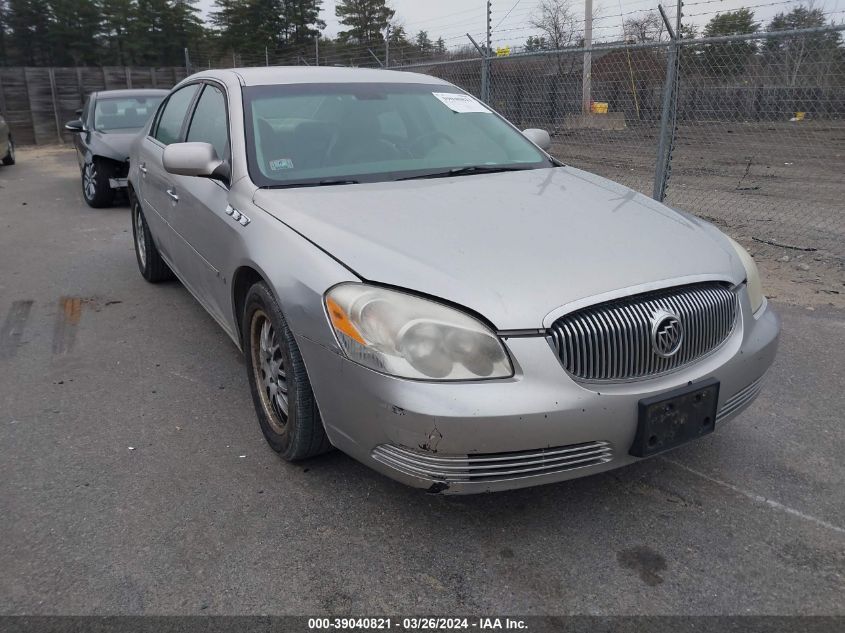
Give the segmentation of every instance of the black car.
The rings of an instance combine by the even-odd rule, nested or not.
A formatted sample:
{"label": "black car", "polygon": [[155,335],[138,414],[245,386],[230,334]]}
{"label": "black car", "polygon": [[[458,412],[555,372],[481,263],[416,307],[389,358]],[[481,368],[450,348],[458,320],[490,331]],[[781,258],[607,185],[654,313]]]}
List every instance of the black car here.
{"label": "black car", "polygon": [[15,162],[15,148],[11,132],[3,116],[3,112],[0,112],[0,164],[5,165],[13,165]]}
{"label": "black car", "polygon": [[81,171],[83,197],[90,207],[104,207],[112,204],[117,191],[126,188],[126,179],[129,166],[128,160],[130,143],[156,110],[168,91],[151,89],[131,89],[94,92],[88,97],[83,108],[79,112],[80,118],[67,123],[65,128],[74,132],[74,142]]}

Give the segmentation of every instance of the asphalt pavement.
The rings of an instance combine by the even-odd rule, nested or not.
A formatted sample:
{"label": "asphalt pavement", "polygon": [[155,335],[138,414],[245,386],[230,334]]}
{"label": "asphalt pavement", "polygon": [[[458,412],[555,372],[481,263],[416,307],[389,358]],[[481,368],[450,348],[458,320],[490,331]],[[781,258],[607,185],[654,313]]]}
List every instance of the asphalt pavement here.
{"label": "asphalt pavement", "polygon": [[178,282],[151,286],[137,273],[127,206],[93,210],[83,203],[74,155],[68,148],[19,150],[18,165],[0,169],[0,564],[0,614],[411,614],[415,613],[612,614],[845,614],[845,311],[774,303],[784,320],[780,354],[761,397],[747,412],[698,443],[615,472],[539,488],[471,497],[436,497],[391,481],[337,452],[297,465],[285,464],[265,443],[253,411],[243,361],[231,341]]}

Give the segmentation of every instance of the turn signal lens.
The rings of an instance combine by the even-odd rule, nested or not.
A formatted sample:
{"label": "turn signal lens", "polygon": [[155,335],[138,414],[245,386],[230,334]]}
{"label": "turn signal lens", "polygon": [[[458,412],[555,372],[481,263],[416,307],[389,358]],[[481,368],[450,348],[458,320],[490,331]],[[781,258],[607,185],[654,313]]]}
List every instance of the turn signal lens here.
{"label": "turn signal lens", "polygon": [[763,304],[765,298],[759,272],[756,264],[752,256],[736,241],[728,237],[743,264],[746,271],[747,279],[747,290],[753,314],[757,312]]}

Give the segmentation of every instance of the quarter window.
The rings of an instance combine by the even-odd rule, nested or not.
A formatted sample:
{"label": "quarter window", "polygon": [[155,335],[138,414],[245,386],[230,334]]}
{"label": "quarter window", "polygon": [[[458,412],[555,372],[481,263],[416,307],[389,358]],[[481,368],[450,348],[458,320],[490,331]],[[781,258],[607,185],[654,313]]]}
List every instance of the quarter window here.
{"label": "quarter window", "polygon": [[223,91],[212,85],[206,85],[195,109],[186,140],[190,142],[205,142],[211,144],[215,149],[219,158],[225,161],[228,157],[228,148],[229,142],[225,98]]}
{"label": "quarter window", "polygon": [[169,98],[162,111],[154,137],[162,143],[168,145],[179,141],[182,127],[187,111],[199,87],[196,83],[175,91]]}

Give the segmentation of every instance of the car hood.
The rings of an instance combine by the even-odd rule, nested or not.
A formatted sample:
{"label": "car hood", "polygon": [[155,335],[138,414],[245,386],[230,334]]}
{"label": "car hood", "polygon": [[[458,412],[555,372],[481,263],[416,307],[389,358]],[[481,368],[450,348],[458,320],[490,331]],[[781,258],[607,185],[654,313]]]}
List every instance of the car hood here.
{"label": "car hood", "polygon": [[130,150],[132,142],[138,136],[138,131],[127,133],[110,132],[106,133],[95,130],[92,134],[91,148],[93,153],[120,161],[126,161],[130,154]]}
{"label": "car hood", "polygon": [[424,180],[290,189],[258,189],[254,202],[350,268],[362,279],[414,290],[464,306],[487,318],[498,330],[542,328],[562,308],[601,295],[625,295],[646,285],[657,287],[704,278],[722,278],[739,284],[744,277],[743,267],[728,240],[709,224],[673,210],[612,181],[569,167]]}

